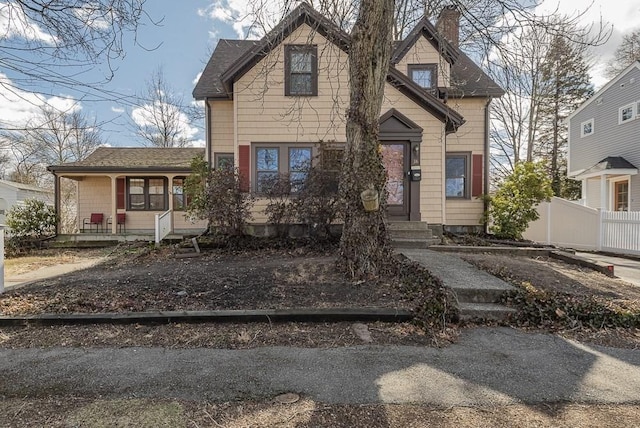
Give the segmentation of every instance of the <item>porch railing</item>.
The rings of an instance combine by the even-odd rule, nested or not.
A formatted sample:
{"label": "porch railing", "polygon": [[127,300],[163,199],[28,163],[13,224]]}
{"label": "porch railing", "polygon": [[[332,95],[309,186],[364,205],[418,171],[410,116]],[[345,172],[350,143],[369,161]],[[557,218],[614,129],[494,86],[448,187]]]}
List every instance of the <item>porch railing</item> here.
{"label": "porch railing", "polygon": [[538,207],[539,219],[531,223],[524,234],[524,238],[541,243],[580,250],[603,251],[626,254],[640,254],[640,212],[615,211],[605,211],[586,207],[577,203],[554,197],[550,202],[543,202]]}
{"label": "porch railing", "polygon": [[162,240],[168,235],[172,232],[172,211],[170,210],[163,213],[155,215],[155,242],[158,246]]}

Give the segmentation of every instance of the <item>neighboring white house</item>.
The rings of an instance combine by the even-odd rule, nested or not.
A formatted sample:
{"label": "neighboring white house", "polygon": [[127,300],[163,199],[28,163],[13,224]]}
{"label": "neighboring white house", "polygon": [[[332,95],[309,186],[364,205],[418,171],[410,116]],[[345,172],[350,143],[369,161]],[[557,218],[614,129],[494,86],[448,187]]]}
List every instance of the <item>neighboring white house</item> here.
{"label": "neighboring white house", "polygon": [[3,180],[0,180],[0,224],[5,224],[6,219],[6,215],[13,206],[21,204],[28,199],[35,199],[40,200],[48,204],[53,204],[53,197],[54,195],[52,191],[33,186],[15,182]]}
{"label": "neighboring white house", "polygon": [[637,170],[640,165],[640,61],[636,61],[597,92],[569,116],[569,134],[568,177],[582,181],[582,196],[585,206],[612,211],[640,211],[640,177]]}

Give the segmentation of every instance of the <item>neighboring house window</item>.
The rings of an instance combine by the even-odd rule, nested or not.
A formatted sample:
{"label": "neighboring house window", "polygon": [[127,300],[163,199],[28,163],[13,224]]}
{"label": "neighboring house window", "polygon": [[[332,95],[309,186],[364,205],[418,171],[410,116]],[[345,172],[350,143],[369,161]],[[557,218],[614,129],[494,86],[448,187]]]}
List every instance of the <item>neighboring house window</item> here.
{"label": "neighboring house window", "polygon": [[163,211],[167,209],[167,182],[166,178],[147,178],[129,177],[127,181],[128,210],[140,210]]}
{"label": "neighboring house window", "polygon": [[587,121],[581,123],[581,137],[583,137],[591,135],[594,133],[594,120],[593,118]]}
{"label": "neighboring house window", "polygon": [[297,192],[306,179],[308,169],[311,164],[312,156],[312,148],[289,145],[281,145],[274,147],[255,147],[255,162],[256,192],[261,193],[267,190],[265,186],[269,184],[281,174],[287,174],[289,178],[291,187],[291,192]]}
{"label": "neighboring house window", "polygon": [[470,154],[465,153],[446,154],[446,167],[445,190],[447,198],[469,198],[469,183],[468,179],[470,176]]}
{"label": "neighboring house window", "polygon": [[437,86],[437,64],[412,64],[408,66],[409,76],[412,80],[423,88],[427,89],[431,89]]}
{"label": "neighboring house window", "polygon": [[189,200],[187,196],[184,191],[184,187],[186,178],[184,177],[174,177],[172,183],[172,191],[173,205],[173,209],[179,211],[185,210],[189,204]]}
{"label": "neighboring house window", "polygon": [[619,109],[619,124],[622,124],[630,121],[634,119],[636,114],[635,110],[636,106],[637,105],[633,103],[624,106]]}
{"label": "neighboring house window", "polygon": [[215,153],[214,159],[215,168],[234,168],[234,157],[233,153]]}
{"label": "neighboring house window", "polygon": [[313,45],[285,45],[285,96],[316,96],[318,92],[317,63],[317,46]]}
{"label": "neighboring house window", "polygon": [[629,189],[629,183],[628,179],[623,181],[619,181],[614,183],[614,211],[628,211]]}

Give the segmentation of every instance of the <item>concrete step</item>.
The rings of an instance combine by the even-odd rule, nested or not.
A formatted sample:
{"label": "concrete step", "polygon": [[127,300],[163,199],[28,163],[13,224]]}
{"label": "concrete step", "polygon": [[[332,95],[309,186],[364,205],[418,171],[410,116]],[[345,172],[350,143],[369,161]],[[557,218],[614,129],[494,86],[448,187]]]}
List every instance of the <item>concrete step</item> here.
{"label": "concrete step", "polygon": [[505,288],[479,287],[467,286],[457,286],[457,283],[449,286],[459,302],[470,303],[499,303],[502,295],[506,292]]}
{"label": "concrete step", "polygon": [[432,245],[436,245],[441,242],[440,238],[431,237],[431,238],[422,237],[418,238],[399,238],[392,235],[391,240],[394,247],[398,249],[425,249]]}
{"label": "concrete step", "polygon": [[421,230],[429,230],[427,222],[411,221],[395,221],[393,222],[388,222],[388,228],[390,231],[409,230],[414,230],[412,231]]}
{"label": "concrete step", "polygon": [[390,236],[394,238],[420,238],[429,239],[433,238],[433,231],[429,229],[423,230],[400,229],[396,230],[389,230]]}
{"label": "concrete step", "polygon": [[460,303],[459,306],[460,316],[461,320],[471,320],[475,319],[492,320],[504,320],[516,313],[516,311],[503,305],[492,303]]}

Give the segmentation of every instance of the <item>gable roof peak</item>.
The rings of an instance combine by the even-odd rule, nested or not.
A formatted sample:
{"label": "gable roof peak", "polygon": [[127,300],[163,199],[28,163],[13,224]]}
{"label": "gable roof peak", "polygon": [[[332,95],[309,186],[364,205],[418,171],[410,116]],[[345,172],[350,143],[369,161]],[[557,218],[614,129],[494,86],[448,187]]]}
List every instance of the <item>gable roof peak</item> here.
{"label": "gable roof peak", "polygon": [[444,58],[448,62],[453,65],[460,55],[460,50],[443,37],[436,29],[427,17],[423,16],[405,38],[403,41],[398,44],[391,58],[391,64],[394,65],[401,61],[403,57],[407,54],[410,48],[413,47],[420,37],[424,36],[436,49]]}

